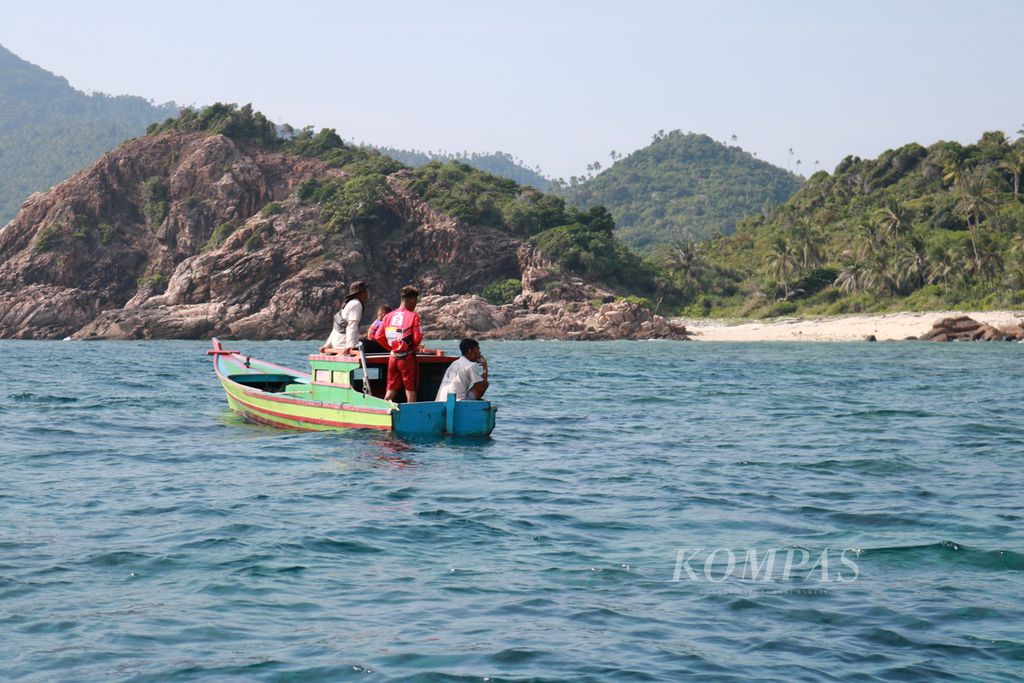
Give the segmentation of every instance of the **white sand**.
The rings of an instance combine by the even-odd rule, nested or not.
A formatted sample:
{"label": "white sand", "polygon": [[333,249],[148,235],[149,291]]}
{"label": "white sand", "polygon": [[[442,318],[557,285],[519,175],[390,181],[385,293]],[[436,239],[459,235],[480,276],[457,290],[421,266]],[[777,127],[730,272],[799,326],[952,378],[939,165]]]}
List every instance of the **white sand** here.
{"label": "white sand", "polygon": [[966,315],[978,321],[996,326],[1021,322],[1024,317],[1023,311],[989,311],[985,312],[935,311],[922,313],[865,314],[802,319],[796,318],[781,318],[759,321],[746,320],[680,319],[694,339],[702,341],[860,341],[873,334],[878,341],[901,340],[909,336],[921,336],[930,330],[934,322],[942,318]]}

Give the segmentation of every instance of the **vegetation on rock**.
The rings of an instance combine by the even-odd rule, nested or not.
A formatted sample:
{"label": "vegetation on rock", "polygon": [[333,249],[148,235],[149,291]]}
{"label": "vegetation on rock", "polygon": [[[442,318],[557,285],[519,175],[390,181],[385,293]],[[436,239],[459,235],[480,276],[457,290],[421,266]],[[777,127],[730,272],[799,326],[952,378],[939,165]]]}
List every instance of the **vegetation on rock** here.
{"label": "vegetation on rock", "polygon": [[417,150],[408,150],[386,147],[373,147],[379,151],[411,167],[423,166],[433,161],[462,163],[497,176],[512,180],[520,184],[531,186],[542,191],[549,191],[553,181],[543,175],[539,167],[532,169],[526,166],[525,162],[505,152],[481,153],[461,152],[457,153],[439,152],[424,152]]}
{"label": "vegetation on rock", "polygon": [[481,293],[482,298],[489,303],[496,305],[503,305],[512,303],[522,290],[521,282],[519,279],[511,278],[509,279],[497,281],[487,286]]}

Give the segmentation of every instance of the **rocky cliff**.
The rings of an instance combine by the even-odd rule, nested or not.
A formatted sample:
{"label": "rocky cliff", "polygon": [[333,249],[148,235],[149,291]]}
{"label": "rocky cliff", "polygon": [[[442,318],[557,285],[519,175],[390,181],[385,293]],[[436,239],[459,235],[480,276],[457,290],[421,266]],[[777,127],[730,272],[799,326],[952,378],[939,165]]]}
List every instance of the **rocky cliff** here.
{"label": "rocky cliff", "polygon": [[[560,270],[525,240],[491,227],[467,224],[437,210],[407,190],[403,170],[387,176],[388,192],[377,218],[339,231],[326,229],[322,206],[296,191],[305,180],[345,177],[345,170],[308,157],[287,154],[237,142],[219,133],[170,131],[130,141],[51,191],[30,196],[14,220],[0,230],[0,337],[36,339],[73,338],[202,338],[214,335],[256,339],[325,337],[329,328],[333,297],[355,278],[371,285],[370,312],[380,303],[393,304],[401,284],[416,283],[424,294],[420,311],[433,338],[471,334],[488,337],[594,339],[635,338],[685,338],[685,329],[617,297],[615,290]],[[521,280],[521,293],[511,305],[494,306],[473,295],[491,283],[509,278]]]}

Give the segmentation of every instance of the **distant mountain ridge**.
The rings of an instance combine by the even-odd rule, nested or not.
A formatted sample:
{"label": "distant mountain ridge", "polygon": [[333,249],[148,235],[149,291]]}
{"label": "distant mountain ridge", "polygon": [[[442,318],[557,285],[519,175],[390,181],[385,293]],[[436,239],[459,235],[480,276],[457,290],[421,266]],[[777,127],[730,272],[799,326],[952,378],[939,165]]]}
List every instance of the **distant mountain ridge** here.
{"label": "distant mountain ridge", "polygon": [[453,153],[441,152],[426,152],[378,146],[372,146],[372,148],[404,164],[414,167],[422,166],[432,161],[456,161],[486,172],[515,181],[520,184],[534,187],[542,191],[548,191],[552,184],[552,180],[543,175],[539,167],[532,169],[526,166],[522,160],[508,153],[499,151],[486,153],[470,152]]}
{"label": "distant mountain ridge", "polygon": [[126,139],[144,133],[148,124],[177,115],[178,107],[172,103],[156,105],[140,97],[85,93],[74,89],[66,80],[22,59],[0,45],[0,227],[12,219],[23,201],[34,192],[46,189],[94,161],[101,154],[112,149]]}
{"label": "distant mountain ridge", "polygon": [[756,158],[739,147],[725,145],[705,135],[675,131],[656,134],[651,144],[626,156],[613,156],[613,165],[596,175],[554,185],[553,191],[582,208],[604,204],[616,220],[618,236],[631,246],[643,251],[650,251],[657,246],[690,239],[701,240],[734,232],[738,221],[761,211],[765,203],[778,204],[785,202],[804,182],[801,177]]}

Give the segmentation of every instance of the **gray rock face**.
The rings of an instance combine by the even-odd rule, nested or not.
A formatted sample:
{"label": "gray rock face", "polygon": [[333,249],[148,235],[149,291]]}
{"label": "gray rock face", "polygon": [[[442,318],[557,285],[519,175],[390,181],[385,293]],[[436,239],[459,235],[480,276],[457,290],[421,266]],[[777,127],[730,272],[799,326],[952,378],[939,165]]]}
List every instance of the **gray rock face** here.
{"label": "gray rock face", "polygon": [[[335,297],[354,279],[367,280],[372,293],[363,324],[369,323],[378,303],[396,304],[399,287],[410,282],[422,289],[420,313],[432,338],[461,336],[564,339],[685,338],[685,329],[632,303],[618,300],[612,290],[560,270],[529,244],[507,233],[481,226],[471,226],[438,211],[404,189],[404,170],[388,178],[393,190],[385,208],[388,218],[376,224],[333,233],[324,228],[320,205],[301,202],[294,191],[305,179],[342,173],[315,160],[241,147],[224,136],[173,132],[129,142],[49,192],[28,198],[17,218],[0,231],[0,337],[104,339],[203,338],[208,337],[321,339],[329,332]],[[475,294],[493,282],[519,278],[523,290],[512,305],[492,306]],[[274,201],[274,210],[260,211]]]}

